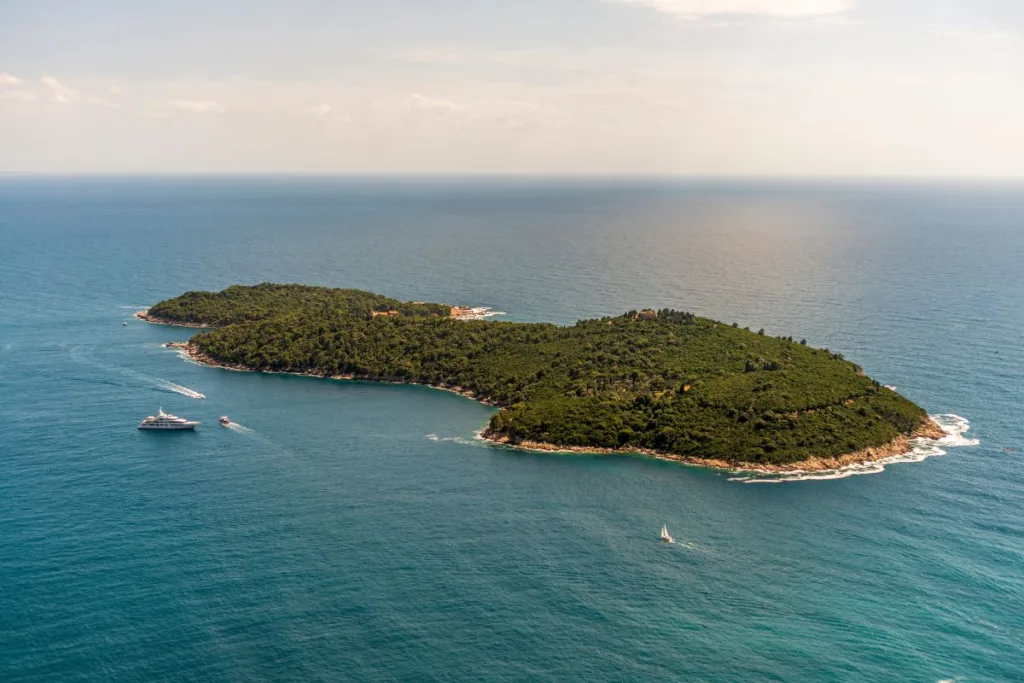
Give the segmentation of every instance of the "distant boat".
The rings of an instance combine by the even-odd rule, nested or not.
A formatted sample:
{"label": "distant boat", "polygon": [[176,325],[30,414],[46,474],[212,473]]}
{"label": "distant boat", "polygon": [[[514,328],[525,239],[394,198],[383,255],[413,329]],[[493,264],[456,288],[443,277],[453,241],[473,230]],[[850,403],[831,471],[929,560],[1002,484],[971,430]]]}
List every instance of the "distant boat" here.
{"label": "distant boat", "polygon": [[230,426],[231,422],[227,415],[221,416],[218,420],[219,424],[226,427]]}
{"label": "distant boat", "polygon": [[157,416],[149,416],[140,422],[137,429],[144,430],[192,430],[201,423],[197,421],[192,421],[166,413],[160,408]]}
{"label": "distant boat", "polygon": [[122,326],[126,326],[129,324],[126,321],[122,323]]}
{"label": "distant boat", "polygon": [[668,533],[667,529],[667,525],[663,525],[660,536],[660,541],[667,543],[674,543],[673,537]]}

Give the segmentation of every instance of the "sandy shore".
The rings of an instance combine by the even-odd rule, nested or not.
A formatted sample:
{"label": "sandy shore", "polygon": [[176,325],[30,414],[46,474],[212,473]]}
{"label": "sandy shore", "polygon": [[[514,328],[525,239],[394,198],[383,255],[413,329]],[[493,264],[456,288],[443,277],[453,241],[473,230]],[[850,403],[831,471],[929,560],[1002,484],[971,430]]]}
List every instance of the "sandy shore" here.
{"label": "sandy shore", "polygon": [[[683,464],[731,471],[751,472],[761,474],[780,474],[796,472],[824,472],[884,460],[909,453],[914,447],[913,440],[918,438],[941,439],[947,433],[928,416],[913,433],[899,436],[890,443],[831,458],[816,457],[801,461],[779,465],[761,464],[686,456],[656,450],[632,448],[610,448],[566,446],[530,441],[514,441],[504,435],[492,432],[487,428],[480,433],[482,438],[495,444],[534,452],[591,454],[598,455],[640,455]],[[204,354],[189,342],[170,342],[166,346],[181,349],[193,361],[209,366],[236,371],[251,372],[245,365],[223,363]],[[348,375],[326,375],[309,372],[273,372],[267,374],[287,374],[339,380],[369,381],[396,384],[418,384],[399,378]],[[433,388],[451,392],[494,407],[500,407],[460,386],[426,385]]]}

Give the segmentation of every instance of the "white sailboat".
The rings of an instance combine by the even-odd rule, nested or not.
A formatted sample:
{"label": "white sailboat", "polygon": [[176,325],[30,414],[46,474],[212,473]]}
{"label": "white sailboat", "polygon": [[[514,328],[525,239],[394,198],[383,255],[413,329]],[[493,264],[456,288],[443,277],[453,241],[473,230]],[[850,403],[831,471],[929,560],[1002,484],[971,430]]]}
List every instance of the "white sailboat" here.
{"label": "white sailboat", "polygon": [[673,537],[668,533],[667,529],[667,525],[663,524],[660,536],[660,541],[667,543],[674,543]]}

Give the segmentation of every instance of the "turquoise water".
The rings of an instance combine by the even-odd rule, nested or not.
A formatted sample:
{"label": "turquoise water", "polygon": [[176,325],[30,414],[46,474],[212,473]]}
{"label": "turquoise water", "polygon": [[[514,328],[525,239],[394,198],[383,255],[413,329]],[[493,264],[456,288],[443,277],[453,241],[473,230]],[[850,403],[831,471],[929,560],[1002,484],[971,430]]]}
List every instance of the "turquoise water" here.
{"label": "turquoise water", "polygon": [[[1024,286],[1024,187],[974,184],[821,184],[680,182],[244,179],[0,179],[0,542],[0,681],[349,680],[1024,681]],[[841,479],[752,486],[723,473],[636,458],[537,455],[490,447],[473,439],[492,409],[457,396],[428,389],[237,373],[196,366],[160,345],[190,332],[134,321],[133,309],[182,292],[264,280],[360,287],[407,299],[493,306],[509,319],[560,322],[644,306],[680,308],[838,350],[934,413],[962,416],[971,428],[948,454]],[[204,422],[194,434],[139,433],[135,423],[159,407]],[[678,540],[672,547],[655,540],[663,522]],[[224,430],[215,421],[223,413],[243,426]]]}

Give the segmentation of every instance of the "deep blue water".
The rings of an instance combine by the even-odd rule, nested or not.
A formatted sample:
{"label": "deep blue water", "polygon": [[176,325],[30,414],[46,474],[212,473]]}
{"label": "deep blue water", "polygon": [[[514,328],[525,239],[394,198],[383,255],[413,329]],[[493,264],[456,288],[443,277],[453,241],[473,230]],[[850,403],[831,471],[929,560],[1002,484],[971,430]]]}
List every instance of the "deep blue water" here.
{"label": "deep blue water", "polygon": [[[508,680],[679,681],[1024,681],[1024,185],[617,181],[249,179],[6,179],[0,180],[0,617],[0,681]],[[472,439],[491,409],[451,394],[427,389],[235,373],[192,365],[160,343],[188,338],[189,331],[134,321],[131,309],[183,292],[262,280],[365,288],[405,299],[493,306],[514,320],[572,321],[644,306],[679,308],[837,350],[933,412],[965,416],[979,444],[868,476],[750,486],[721,473],[636,458],[535,455],[485,446]],[[193,435],[138,432],[136,422],[159,407],[205,422]],[[669,548],[655,540],[664,521],[679,541]],[[215,419],[226,412],[247,430],[220,429]],[[176,392],[173,384],[207,394],[202,402]]]}

